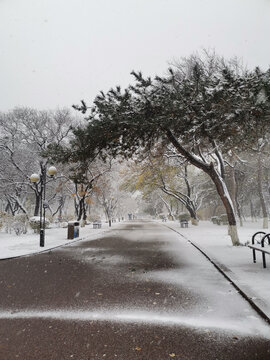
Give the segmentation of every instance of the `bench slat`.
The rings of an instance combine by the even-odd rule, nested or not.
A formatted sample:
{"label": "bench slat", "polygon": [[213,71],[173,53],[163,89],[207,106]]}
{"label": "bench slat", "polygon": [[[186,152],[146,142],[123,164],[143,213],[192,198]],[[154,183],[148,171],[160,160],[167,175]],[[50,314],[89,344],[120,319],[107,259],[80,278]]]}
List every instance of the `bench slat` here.
{"label": "bench slat", "polygon": [[270,250],[267,250],[264,248],[259,247],[251,245],[248,245],[249,248],[259,251],[266,253],[270,255]]}
{"label": "bench slat", "polygon": [[270,255],[270,251],[265,249],[264,247],[259,247],[252,245],[248,245],[249,248],[252,249],[253,253],[253,262],[256,263],[256,251],[260,251],[262,254],[263,268],[266,268],[266,261],[265,254],[266,254]]}

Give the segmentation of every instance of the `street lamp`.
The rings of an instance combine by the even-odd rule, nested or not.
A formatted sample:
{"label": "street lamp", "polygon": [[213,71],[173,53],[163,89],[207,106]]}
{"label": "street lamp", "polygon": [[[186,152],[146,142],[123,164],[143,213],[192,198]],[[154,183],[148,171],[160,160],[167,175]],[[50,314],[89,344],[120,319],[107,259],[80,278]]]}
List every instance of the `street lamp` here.
{"label": "street lamp", "polygon": [[[40,183],[41,188],[40,189],[39,195],[40,199],[40,247],[44,247],[45,233],[45,227],[46,223],[45,216],[46,209],[48,206],[45,196],[46,196],[45,189],[46,191],[46,163],[44,166],[42,162],[40,163],[41,169],[41,173],[40,175],[35,173],[30,176],[30,180],[31,182],[36,184]],[[57,173],[57,169],[53,166],[49,167],[48,172],[49,177],[53,178],[56,174]]]}

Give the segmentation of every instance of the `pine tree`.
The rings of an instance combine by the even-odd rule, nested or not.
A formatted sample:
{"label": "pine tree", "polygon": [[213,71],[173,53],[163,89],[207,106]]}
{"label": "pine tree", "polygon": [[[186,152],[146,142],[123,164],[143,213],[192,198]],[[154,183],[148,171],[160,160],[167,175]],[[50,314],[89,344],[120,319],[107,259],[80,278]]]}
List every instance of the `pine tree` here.
{"label": "pine tree", "polygon": [[[97,96],[92,107],[87,126],[74,129],[75,140],[71,142],[70,150],[56,148],[60,157],[77,161],[82,157],[94,158],[98,155],[105,158],[107,154],[130,157],[139,152],[151,149],[159,140],[165,145],[171,147],[191,164],[205,172],[211,178],[224,205],[228,217],[229,229],[233,245],[239,245],[236,224],[236,218],[232,202],[225,181],[225,166],[223,158],[223,153],[233,148],[237,151],[249,146],[252,142],[265,134],[269,126],[269,95],[270,71],[264,73],[258,70],[252,71],[240,71],[225,63],[223,59],[210,57],[205,60],[193,56],[179,64],[174,69],[170,68],[167,75],[153,79],[143,77],[141,73],[132,73],[135,78],[135,84],[122,91],[119,86],[111,90],[106,94],[102,93]],[[75,107],[85,113],[86,106],[84,102],[81,107]]]}

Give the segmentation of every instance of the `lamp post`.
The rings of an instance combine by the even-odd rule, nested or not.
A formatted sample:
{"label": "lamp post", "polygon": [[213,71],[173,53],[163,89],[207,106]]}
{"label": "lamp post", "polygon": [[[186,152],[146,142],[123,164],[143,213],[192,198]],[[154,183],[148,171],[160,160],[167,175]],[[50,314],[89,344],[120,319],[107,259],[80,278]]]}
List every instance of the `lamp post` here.
{"label": "lamp post", "polygon": [[[30,176],[30,180],[31,182],[36,184],[40,183],[40,193],[39,191],[40,202],[40,247],[44,247],[45,239],[45,231],[46,221],[45,217],[46,209],[48,205],[46,201],[46,179],[47,175],[46,170],[46,163],[44,166],[42,162],[40,163],[41,169],[41,174],[35,174],[35,173]],[[55,167],[51,166],[48,170],[48,176],[52,178],[56,175],[57,171]]]}

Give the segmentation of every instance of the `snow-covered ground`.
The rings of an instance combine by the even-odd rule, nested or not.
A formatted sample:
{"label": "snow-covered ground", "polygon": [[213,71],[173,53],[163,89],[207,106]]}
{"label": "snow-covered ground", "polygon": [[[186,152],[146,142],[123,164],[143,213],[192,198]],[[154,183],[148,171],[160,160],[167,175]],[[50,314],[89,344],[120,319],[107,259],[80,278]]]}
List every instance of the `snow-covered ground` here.
{"label": "snow-covered ground", "polygon": [[67,228],[56,228],[46,229],[45,234],[45,246],[40,248],[39,243],[39,234],[34,234],[33,232],[23,235],[18,236],[13,233],[9,234],[5,233],[4,231],[0,232],[0,259],[11,258],[19,256],[32,254],[57,247],[62,245],[69,244],[80,239],[91,238],[95,238],[99,235],[105,231],[109,229],[108,223],[103,223],[101,229],[93,229],[91,224],[84,227],[80,228],[80,232],[79,237],[73,240],[67,240]]}
{"label": "snow-covered ground", "polygon": [[[189,240],[196,245],[208,255],[224,272],[261,310],[270,318],[270,258],[266,254],[266,262],[267,268],[263,268],[261,254],[257,252],[257,263],[253,263],[251,249],[246,246],[240,246],[236,247],[232,246],[231,240],[227,232],[227,226],[223,225],[215,225],[208,221],[201,221],[199,226],[190,226],[187,228],[181,228],[179,223],[169,221],[163,224],[174,229],[185,237],[185,239]],[[251,242],[252,235],[258,231],[270,232],[270,230],[262,230],[262,222],[246,222],[243,227],[238,227],[239,236],[241,244],[245,245],[247,242]]]}
{"label": "snow-covered ground", "polygon": [[[262,268],[261,254],[257,254],[257,264],[253,263],[251,250],[246,246],[233,247],[230,238],[227,233],[227,227],[215,225],[207,221],[201,221],[199,226],[190,226],[187,228],[180,228],[179,222],[173,222],[169,221],[162,224],[176,230],[186,239],[197,245],[216,263],[221,267],[224,271],[254,302],[270,319],[270,259],[267,255],[267,269]],[[46,229],[45,242],[45,248],[39,247],[39,235],[35,234],[29,234],[18,236],[14,234],[6,234],[4,231],[0,232],[0,259],[8,258],[35,253],[66,244],[69,244],[76,240],[67,240],[67,229],[60,228]],[[242,228],[239,227],[239,235],[241,243],[244,244],[251,239],[252,235],[257,231],[262,231],[262,224],[259,222],[256,223],[246,222]],[[94,239],[98,237],[105,231],[109,231],[108,224],[103,223],[101,229],[93,229],[91,225],[81,228],[79,239]],[[116,223],[111,229],[115,229]]]}

